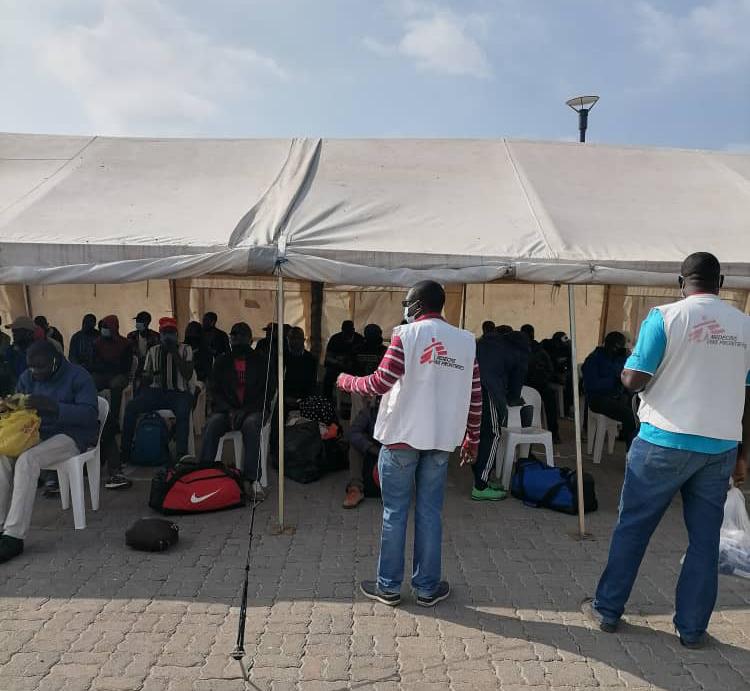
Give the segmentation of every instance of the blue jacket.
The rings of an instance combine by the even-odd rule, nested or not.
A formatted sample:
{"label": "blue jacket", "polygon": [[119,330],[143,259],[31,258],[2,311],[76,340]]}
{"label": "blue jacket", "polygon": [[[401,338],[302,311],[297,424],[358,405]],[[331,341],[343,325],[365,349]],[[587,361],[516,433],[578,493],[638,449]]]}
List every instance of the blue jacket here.
{"label": "blue jacket", "polygon": [[90,374],[80,366],[72,364],[63,358],[60,368],[49,381],[35,381],[28,369],[21,375],[16,389],[20,393],[45,396],[58,402],[59,408],[58,415],[41,415],[40,439],[45,440],[59,434],[65,434],[73,439],[81,452],[96,445],[98,437],[98,402],[96,386]]}
{"label": "blue jacket", "polygon": [[494,400],[497,406],[501,408],[520,399],[521,391],[526,374],[526,369],[522,352],[515,342],[505,336],[495,333],[491,333],[482,337],[477,343],[477,358],[479,366],[482,387]]}
{"label": "blue jacket", "polygon": [[587,396],[616,396],[622,393],[623,389],[620,378],[625,362],[625,357],[617,356],[613,358],[608,355],[602,346],[595,349],[585,360],[582,369],[584,388]]}

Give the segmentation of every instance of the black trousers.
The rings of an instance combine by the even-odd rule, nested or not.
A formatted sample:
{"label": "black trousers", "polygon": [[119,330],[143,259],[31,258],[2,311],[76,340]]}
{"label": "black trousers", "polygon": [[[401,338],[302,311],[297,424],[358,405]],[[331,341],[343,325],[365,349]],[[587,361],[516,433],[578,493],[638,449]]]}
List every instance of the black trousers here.
{"label": "black trousers", "polygon": [[[260,480],[261,475],[260,452],[261,432],[263,424],[263,412],[258,412],[247,415],[242,424],[240,430],[242,434],[244,447],[243,476],[250,481]],[[200,458],[201,463],[210,464],[214,461],[221,437],[232,429],[229,414],[225,413],[214,413],[209,417],[204,430],[202,448]]]}
{"label": "black trousers", "polygon": [[501,429],[507,420],[507,407],[503,404],[498,405],[494,399],[482,388],[482,399],[483,405],[480,432],[480,441],[477,460],[472,467],[474,475],[474,487],[480,491],[486,488],[491,473],[497,462],[501,446]]}
{"label": "black trousers", "polygon": [[622,424],[622,433],[625,440],[628,451],[636,432],[637,426],[636,420],[632,409],[630,397],[626,394],[622,394],[617,396],[609,396],[595,395],[588,398],[588,405],[591,410],[596,413],[602,414],[609,418],[616,420]]}

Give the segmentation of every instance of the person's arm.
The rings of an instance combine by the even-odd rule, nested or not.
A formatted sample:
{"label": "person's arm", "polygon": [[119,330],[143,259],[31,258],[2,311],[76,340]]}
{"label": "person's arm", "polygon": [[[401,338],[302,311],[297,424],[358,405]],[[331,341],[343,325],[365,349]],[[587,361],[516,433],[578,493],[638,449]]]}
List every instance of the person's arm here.
{"label": "person's arm", "polygon": [[[191,346],[185,345],[182,348],[178,345],[177,349],[172,354],[174,358],[179,372],[186,382],[191,380],[194,370],[194,365]],[[180,350],[184,348],[184,357]]]}
{"label": "person's arm", "polygon": [[475,358],[473,370],[472,389],[465,436],[461,451],[461,464],[467,463],[473,463],[477,457],[479,444],[482,412],[482,396],[480,371],[478,362]]}
{"label": "person's arm", "polygon": [[211,394],[212,408],[214,412],[224,412],[232,408],[229,402],[226,398],[224,388],[222,384],[229,377],[223,377],[222,369],[225,356],[219,355],[215,360],[208,384]]}
{"label": "person's arm", "polygon": [[384,395],[391,389],[404,374],[405,369],[403,345],[400,336],[394,334],[391,342],[377,370],[371,375],[363,377],[358,377],[348,374],[340,374],[337,380],[337,387],[345,392],[361,394],[369,396]]}
{"label": "person's arm", "polygon": [[98,404],[97,391],[93,379],[88,373],[79,370],[75,375],[72,383],[74,398],[74,403],[66,403],[58,402],[58,422],[63,428],[67,425],[77,427],[97,424],[98,416]]}
{"label": "person's arm", "polygon": [[156,371],[156,357],[157,347],[155,346],[147,352],[145,363],[141,377],[141,385],[146,387],[151,386],[154,380]]}
{"label": "person's arm", "polygon": [[648,385],[663,359],[667,343],[666,333],[662,313],[657,309],[652,309],[642,324],[634,351],[629,357],[621,374],[621,380],[624,387],[628,390],[635,393],[643,391]]}

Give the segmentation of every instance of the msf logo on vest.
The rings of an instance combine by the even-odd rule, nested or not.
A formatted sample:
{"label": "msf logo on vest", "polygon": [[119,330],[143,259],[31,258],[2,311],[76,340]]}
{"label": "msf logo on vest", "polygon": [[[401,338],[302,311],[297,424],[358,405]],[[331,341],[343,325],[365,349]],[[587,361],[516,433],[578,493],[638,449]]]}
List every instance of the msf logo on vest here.
{"label": "msf logo on vest", "polygon": [[692,327],[688,333],[688,341],[691,343],[704,343],[711,346],[725,346],[747,348],[747,344],[736,336],[727,333],[720,323],[713,319],[705,319]]}
{"label": "msf logo on vest", "polygon": [[442,367],[446,367],[459,370],[465,370],[464,366],[456,362],[455,358],[450,358],[446,348],[441,341],[437,341],[433,338],[431,342],[423,351],[420,360],[420,365],[436,365]]}

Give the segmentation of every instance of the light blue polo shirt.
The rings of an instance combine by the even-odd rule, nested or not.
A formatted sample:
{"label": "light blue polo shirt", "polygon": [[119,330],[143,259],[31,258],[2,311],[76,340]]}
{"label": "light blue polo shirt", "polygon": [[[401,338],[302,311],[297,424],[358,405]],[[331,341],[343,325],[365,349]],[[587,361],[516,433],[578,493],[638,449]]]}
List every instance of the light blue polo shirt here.
{"label": "light blue polo shirt", "polygon": [[[662,361],[667,347],[667,339],[662,312],[653,308],[642,324],[634,351],[626,361],[625,368],[654,375]],[[638,437],[650,443],[664,447],[709,454],[717,454],[729,451],[738,445],[738,441],[713,438],[666,431],[648,423],[641,423]],[[745,384],[750,387],[750,371]]]}

